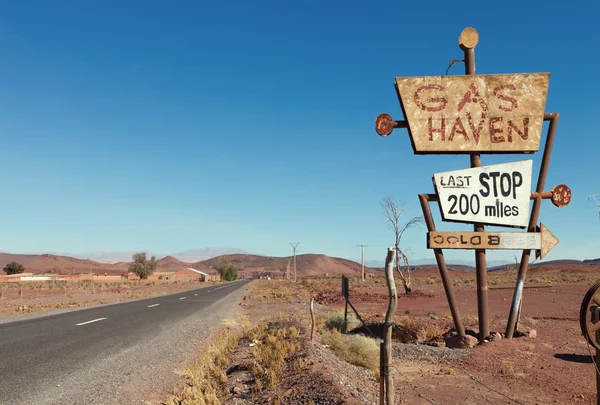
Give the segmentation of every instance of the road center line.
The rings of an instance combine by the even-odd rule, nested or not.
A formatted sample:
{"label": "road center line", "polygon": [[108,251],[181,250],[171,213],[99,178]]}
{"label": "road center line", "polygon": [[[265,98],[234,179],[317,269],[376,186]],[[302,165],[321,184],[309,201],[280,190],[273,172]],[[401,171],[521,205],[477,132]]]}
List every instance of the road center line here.
{"label": "road center line", "polygon": [[185,298],[187,297],[183,297],[179,298],[179,300],[187,299]]}
{"label": "road center line", "polygon": [[80,326],[96,322],[107,319],[106,317],[102,317],[104,318],[100,318],[92,320],[89,321],[76,324],[76,326]]}
{"label": "road center line", "polygon": [[197,293],[193,295],[195,296],[199,295],[197,294]]}
{"label": "road center line", "polygon": [[157,303],[158,304],[155,304],[147,306],[149,308],[161,305]]}

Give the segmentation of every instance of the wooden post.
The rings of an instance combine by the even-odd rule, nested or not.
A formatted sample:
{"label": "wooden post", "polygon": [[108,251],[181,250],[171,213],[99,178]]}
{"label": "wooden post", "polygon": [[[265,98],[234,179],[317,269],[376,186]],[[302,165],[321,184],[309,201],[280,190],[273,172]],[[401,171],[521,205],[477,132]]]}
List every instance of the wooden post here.
{"label": "wooden post", "polygon": [[347,333],[347,324],[348,306],[348,300],[346,297],[345,302],[344,320],[343,333]]}
{"label": "wooden post", "polygon": [[20,293],[19,291],[20,297],[21,302],[23,299],[23,287],[21,284],[19,285]]}
{"label": "wooden post", "polygon": [[342,275],[342,294],[344,295],[345,303],[344,320],[343,329],[343,333],[347,333],[347,317],[348,313],[349,285],[348,279],[346,276]]}
{"label": "wooden post", "polygon": [[392,352],[392,342],[393,320],[397,305],[397,293],[393,273],[393,265],[396,254],[396,250],[389,247],[386,259],[385,274],[389,295],[389,303],[384,325],[384,339],[385,351],[384,366],[386,405],[394,405],[394,383],[390,371]]}
{"label": "wooden post", "polygon": [[380,374],[379,372],[380,378],[380,399],[379,404],[381,405],[385,405],[385,379],[384,375],[385,361],[385,345],[383,341],[381,344],[380,342]]}
{"label": "wooden post", "polygon": [[379,345],[379,405],[385,405],[385,378],[383,370],[385,369],[385,343],[381,342]]}
{"label": "wooden post", "polygon": [[311,324],[311,341],[314,340],[315,330],[315,323],[314,306],[313,304],[314,300],[312,297],[310,300],[310,304]]}

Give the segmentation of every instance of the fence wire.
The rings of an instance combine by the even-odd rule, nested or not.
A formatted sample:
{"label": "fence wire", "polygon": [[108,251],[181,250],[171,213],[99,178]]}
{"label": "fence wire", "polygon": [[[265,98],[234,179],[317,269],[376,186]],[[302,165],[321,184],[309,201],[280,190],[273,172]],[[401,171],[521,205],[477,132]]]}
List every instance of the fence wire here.
{"label": "fence wire", "polygon": [[[522,402],[509,396],[486,384],[478,378],[469,373],[466,369],[456,364],[449,362],[438,361],[437,365],[447,365],[457,369],[469,377],[472,381],[476,383],[480,396],[489,404],[494,405],[489,398],[487,398],[481,388],[483,387],[490,392],[494,393],[514,404],[521,405],[527,405]],[[408,376],[403,373],[398,366],[391,365],[391,368],[396,371],[399,375],[407,381],[410,388],[417,397],[433,405],[437,405],[435,401],[426,397],[420,392],[418,392],[416,388]],[[600,370],[594,361],[597,371],[600,375]]]}

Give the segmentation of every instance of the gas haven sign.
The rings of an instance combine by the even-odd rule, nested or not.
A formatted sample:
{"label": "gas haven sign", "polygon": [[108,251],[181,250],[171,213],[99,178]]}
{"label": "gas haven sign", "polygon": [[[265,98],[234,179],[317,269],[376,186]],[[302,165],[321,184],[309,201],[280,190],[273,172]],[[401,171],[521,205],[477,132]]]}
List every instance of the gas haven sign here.
{"label": "gas haven sign", "polygon": [[532,167],[532,160],[521,161],[446,172],[434,174],[434,182],[442,215],[444,221],[457,222],[478,223],[503,226],[528,227],[531,189]]}

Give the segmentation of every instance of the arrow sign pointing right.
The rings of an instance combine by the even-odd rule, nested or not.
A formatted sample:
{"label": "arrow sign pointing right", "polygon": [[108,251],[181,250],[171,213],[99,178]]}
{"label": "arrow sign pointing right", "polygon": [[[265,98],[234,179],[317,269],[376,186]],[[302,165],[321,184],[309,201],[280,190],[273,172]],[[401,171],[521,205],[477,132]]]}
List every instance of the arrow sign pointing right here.
{"label": "arrow sign pointing right", "polygon": [[518,250],[527,249],[536,250],[536,256],[541,259],[548,254],[559,242],[557,238],[541,223],[538,232],[433,232],[428,232],[428,248],[433,249],[491,249]]}
{"label": "arrow sign pointing right", "polygon": [[541,222],[540,227],[541,248],[538,250],[536,250],[536,258],[542,259],[546,255],[560,242]]}

